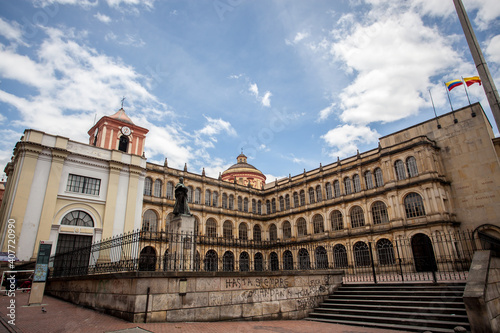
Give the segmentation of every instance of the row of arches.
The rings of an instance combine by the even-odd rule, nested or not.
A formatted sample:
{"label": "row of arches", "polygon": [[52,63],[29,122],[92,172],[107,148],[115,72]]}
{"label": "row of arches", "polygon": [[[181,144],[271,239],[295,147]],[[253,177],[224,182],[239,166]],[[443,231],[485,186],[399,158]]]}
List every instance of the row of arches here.
{"label": "row of arches", "polygon": [[[345,269],[351,267],[368,267],[374,264],[381,266],[389,266],[397,264],[397,258],[393,242],[386,238],[381,238],[374,245],[374,255],[370,254],[370,244],[364,241],[357,241],[351,246],[339,243],[332,246],[324,245],[319,245],[315,247],[300,247],[288,248],[278,251],[263,252],[258,250],[254,252],[244,249],[237,253],[231,249],[222,250],[208,249],[201,258],[200,252],[196,252],[195,265],[195,270],[214,271],[261,271],[327,269]],[[426,271],[432,271],[437,269],[434,251],[430,238],[426,234],[418,233],[411,238],[411,246],[415,271],[419,272]],[[140,251],[140,270],[168,270],[173,268],[172,261],[174,261],[173,254],[169,253],[169,249],[165,250],[162,262],[158,263],[157,259],[159,255],[153,246],[146,246]]]}
{"label": "row of arches", "polygon": [[[280,227],[275,223],[269,223],[267,230],[269,237],[265,240],[275,241],[279,238],[288,239],[294,236],[300,237],[312,234],[318,234],[327,231],[337,231],[349,228],[356,228],[363,227],[371,223],[374,225],[390,223],[390,218],[387,206],[383,201],[376,201],[371,204],[370,210],[367,214],[362,207],[356,205],[351,207],[348,212],[343,212],[338,209],[333,210],[329,215],[329,225],[326,225],[324,217],[320,214],[315,214],[309,222],[304,217],[300,217],[291,222],[287,220],[283,221]],[[208,218],[205,224],[205,229],[197,227],[205,236],[212,237],[222,237],[228,239],[237,238],[243,240],[249,240],[251,235],[251,239],[255,241],[260,241],[264,240],[263,233],[263,227],[258,223],[252,225],[246,222],[239,223],[236,230],[233,222],[229,220],[222,221],[222,231],[218,222],[215,218]],[[404,197],[403,201],[405,210],[406,218],[413,218],[425,216],[425,212],[423,200],[419,193],[411,192]],[[144,213],[143,220],[142,229],[146,231],[157,231],[160,229],[158,223],[158,216],[156,212],[150,209]],[[279,237],[279,227],[281,230],[281,237]]]}
{"label": "row of arches", "polygon": [[[328,181],[324,183],[325,195],[323,195],[323,190],[321,184],[314,187],[310,187],[307,191],[307,202],[311,204],[340,197],[346,195],[384,186],[384,176],[381,168],[375,168],[373,172],[370,170],[365,171],[362,176],[355,174],[351,176],[347,176],[340,180]],[[198,204],[204,203],[206,206],[219,207],[226,209],[246,212],[250,211],[255,214],[262,214],[262,200],[252,199],[250,203],[249,198],[240,196],[235,197],[233,194],[222,193],[221,199],[219,204],[219,192],[206,189],[204,195],[204,201],[202,201],[202,188],[188,185],[188,202]],[[281,195],[278,199],[279,207],[277,207],[276,198],[266,200],[266,214],[275,213],[277,210],[284,211],[292,208],[292,199],[294,208],[306,205],[306,190],[303,189],[299,191],[294,191],[290,198],[290,194]],[[397,180],[403,180],[409,177],[414,177],[418,176],[418,168],[415,156],[408,156],[405,161],[399,159],[395,161],[394,166],[395,174]],[[153,181],[149,176],[145,178],[144,195],[158,197],[162,197],[163,183],[161,179],[157,179]],[[165,197],[168,199],[174,199],[174,183],[168,180]],[[237,204],[235,207],[235,200],[237,200]]]}

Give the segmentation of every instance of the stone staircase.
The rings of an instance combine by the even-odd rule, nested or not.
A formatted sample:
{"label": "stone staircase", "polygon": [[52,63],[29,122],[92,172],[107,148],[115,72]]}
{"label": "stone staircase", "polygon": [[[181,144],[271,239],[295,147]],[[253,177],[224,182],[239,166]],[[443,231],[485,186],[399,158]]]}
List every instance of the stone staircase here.
{"label": "stone staircase", "polygon": [[464,292],[465,284],[370,284],[358,285],[352,284],[342,286],[309,314],[306,320],[398,330],[422,332],[429,331],[434,333],[439,332],[454,332],[454,327],[461,326],[470,332],[470,327],[462,297]]}

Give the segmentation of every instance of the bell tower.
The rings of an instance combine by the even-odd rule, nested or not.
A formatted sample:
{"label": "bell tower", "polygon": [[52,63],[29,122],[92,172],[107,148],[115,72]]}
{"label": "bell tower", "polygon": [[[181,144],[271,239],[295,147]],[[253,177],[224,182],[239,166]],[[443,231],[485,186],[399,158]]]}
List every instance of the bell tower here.
{"label": "bell tower", "polygon": [[118,150],[130,154],[143,156],[144,150],[145,140],[148,130],[139,126],[135,125],[127,115],[122,106],[122,108],[112,115],[103,117],[88,131],[89,137],[89,144],[95,146],[107,149]]}

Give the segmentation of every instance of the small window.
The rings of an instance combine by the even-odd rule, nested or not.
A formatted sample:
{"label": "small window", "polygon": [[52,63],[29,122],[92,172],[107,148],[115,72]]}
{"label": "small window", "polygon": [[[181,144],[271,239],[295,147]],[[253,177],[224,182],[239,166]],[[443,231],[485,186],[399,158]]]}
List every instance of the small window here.
{"label": "small window", "polygon": [[276,200],[274,197],[271,202],[272,208],[272,213],[276,213]]}
{"label": "small window", "polygon": [[311,204],[315,202],[315,192],[313,188],[311,188],[313,187],[309,188],[309,203]]}
{"label": "small window", "polygon": [[354,192],[357,193],[361,191],[361,183],[359,175],[355,174],[353,177]]}
{"label": "small window", "polygon": [[335,180],[333,184],[334,193],[334,197],[337,198],[341,196],[340,183],[338,180]]}
{"label": "small window", "polygon": [[417,163],[415,157],[411,156],[409,157],[408,157],[406,161],[408,174],[409,177],[414,177],[418,176],[418,172]]}
{"label": "small window", "polygon": [[316,234],[325,232],[324,231],[324,224],[323,217],[320,215],[318,214],[313,217],[313,223],[314,233]]}
{"label": "small window", "polygon": [[77,193],[87,194],[92,195],[99,195],[100,191],[100,186],[101,180],[99,179],[87,177],[71,174],[69,174],[68,182],[67,184],[66,191]]}
{"label": "small window", "polygon": [[156,179],[154,183],[154,196],[157,197],[161,197],[162,189],[162,181],[160,179]]}
{"label": "small window", "polygon": [[248,240],[248,229],[247,224],[243,222],[244,223],[240,223],[239,228],[239,239],[242,240]]}
{"label": "small window", "polygon": [[317,202],[321,202],[323,200],[322,197],[322,192],[321,187],[322,186],[318,185],[316,187],[316,196]]}
{"label": "small window", "polygon": [[345,194],[347,195],[352,193],[352,190],[351,179],[347,177],[344,180],[344,186]]}
{"label": "small window", "polygon": [[388,223],[389,221],[386,204],[380,201],[376,201],[372,206],[372,211],[373,223],[375,224],[379,224]]}
{"label": "small window", "polygon": [[306,222],[304,218],[299,218],[297,221],[297,233],[299,237],[307,235],[307,229]]}
{"label": "small window", "polygon": [[169,181],[168,183],[167,181],[167,185],[166,198],[169,199],[173,199],[174,197],[174,193],[173,188],[174,190],[174,186],[173,182]]}
{"label": "small window", "polygon": [[399,160],[398,159],[395,163],[395,168],[396,176],[397,180],[402,180],[406,179],[405,165],[403,161]]}
{"label": "small window", "polygon": [[302,190],[300,192],[300,205],[303,206],[305,205],[305,192],[306,191]]}
{"label": "small window", "polygon": [[211,202],[211,191],[207,189],[205,192],[205,204],[206,206],[210,206]]}
{"label": "small window", "polygon": [[422,198],[419,194],[415,193],[410,193],[405,197],[404,202],[406,214],[406,217],[409,218],[417,217],[426,215],[425,214],[425,212]]}
{"label": "small window", "polygon": [[261,235],[261,229],[259,225],[255,225],[253,229],[253,239],[254,241],[258,241],[260,242],[262,240]]}
{"label": "small window", "polygon": [[61,221],[61,225],[70,225],[75,226],[90,227],[94,227],[94,223],[93,220],[89,214],[85,212],[80,210],[75,210],[77,211],[73,211],[66,214]]}
{"label": "small window", "polygon": [[366,171],[364,175],[366,188],[368,190],[374,188],[373,181],[372,175],[370,171]]}
{"label": "small window", "polygon": [[384,185],[383,178],[383,174],[381,169],[380,168],[376,168],[374,172],[375,178],[375,185],[376,187],[380,187]]}
{"label": "small window", "polygon": [[333,231],[342,230],[343,228],[343,217],[341,212],[337,210],[336,210],[331,213],[331,218],[330,216],[331,222],[331,226]]}
{"label": "small window", "polygon": [[269,233],[270,241],[274,242],[277,241],[277,228],[275,224],[271,224],[269,229]]}
{"label": "small window", "polygon": [[332,198],[333,196],[332,188],[331,183],[327,183],[325,184],[326,194],[326,198],[327,200]]}
{"label": "small window", "polygon": [[350,214],[351,220],[351,227],[354,228],[361,227],[365,225],[364,214],[362,208],[358,206],[356,206],[351,209],[351,216]]}
{"label": "small window", "polygon": [[286,210],[289,210],[290,208],[290,198],[289,194],[286,194],[285,197],[285,206]]}
{"label": "small window", "polygon": [[233,238],[233,231],[232,222],[230,221],[225,221],[223,225],[223,236],[225,239],[229,239]]}
{"label": "small window", "polygon": [[217,223],[213,218],[209,218],[206,223],[206,233],[205,231],[206,236],[211,237],[217,237]]}
{"label": "small window", "polygon": [[286,221],[283,224],[283,237],[284,239],[288,239],[292,237],[292,233],[291,226],[290,222]]}

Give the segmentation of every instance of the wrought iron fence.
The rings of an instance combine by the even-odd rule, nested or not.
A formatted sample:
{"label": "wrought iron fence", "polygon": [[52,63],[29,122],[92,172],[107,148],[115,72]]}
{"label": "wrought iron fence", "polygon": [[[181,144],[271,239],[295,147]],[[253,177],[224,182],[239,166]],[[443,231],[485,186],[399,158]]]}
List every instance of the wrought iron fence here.
{"label": "wrought iron fence", "polygon": [[203,236],[186,233],[136,231],[71,251],[64,253],[58,253],[52,257],[53,267],[51,271],[51,277],[59,277],[118,272],[149,271],[242,271],[279,271],[329,269],[344,270],[344,283],[367,282],[389,282],[459,280],[466,279],[474,251],[481,247],[481,242],[470,232],[440,233],[435,231],[430,237],[420,232],[410,238],[397,237],[393,239],[381,238],[372,242],[360,240],[352,243],[349,239],[340,240],[327,238],[302,242],[259,241]]}

